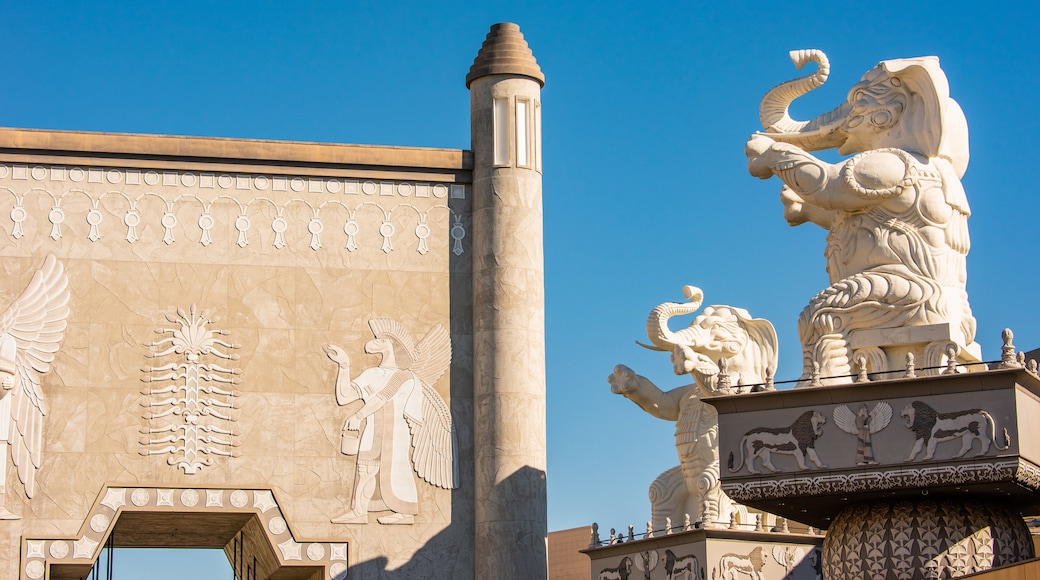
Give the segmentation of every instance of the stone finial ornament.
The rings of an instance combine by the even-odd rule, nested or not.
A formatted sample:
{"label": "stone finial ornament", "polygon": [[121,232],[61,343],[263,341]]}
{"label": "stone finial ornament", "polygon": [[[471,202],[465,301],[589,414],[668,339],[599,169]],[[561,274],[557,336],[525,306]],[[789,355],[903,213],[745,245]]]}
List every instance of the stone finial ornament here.
{"label": "stone finial ornament", "polygon": [[756,518],[755,531],[760,532],[764,532],[763,518],[762,514],[756,514]]}
{"label": "stone finial ornament", "polygon": [[635,540],[634,531],[634,526],[629,524],[628,529],[628,541],[633,541]]}
{"label": "stone finial ornament", "polygon": [[956,356],[958,348],[955,343],[950,343],[945,350],[947,361],[946,367],[942,372],[942,374],[958,374],[958,368]]}
{"label": "stone finial ornament", "polygon": [[644,537],[645,538],[653,538],[654,536],[652,523],[653,522],[649,521],[646,524],[646,531]]}
{"label": "stone finial ornament", "polygon": [[591,539],[590,548],[594,548],[598,546],[601,542],[599,534],[599,528],[598,523],[594,522],[591,527]]}
{"label": "stone finial ornament", "polygon": [[917,377],[915,365],[915,358],[913,352],[908,352],[905,356],[906,369],[905,371],[904,378],[915,378]]}
{"label": "stone finial ornament", "polygon": [[672,522],[670,517],[665,518],[665,534],[668,535],[672,534]]}
{"label": "stone finial ornament", "polygon": [[856,378],[856,382],[861,383],[869,382],[870,380],[868,373],[868,368],[867,357],[861,354],[855,359],[859,370]]}
{"label": "stone finial ornament", "polygon": [[466,85],[468,89],[473,81],[481,77],[491,75],[518,75],[528,77],[538,82],[544,88],[545,78],[538,64],[518,25],[514,23],[499,23],[492,26],[466,77]]}
{"label": "stone finial ornament", "polygon": [[823,385],[821,378],[821,368],[820,363],[816,361],[812,361],[811,372],[809,378],[809,386],[817,387]]}
{"label": "stone finial ornament", "polygon": [[[831,70],[825,54],[817,50],[792,51],[791,55],[796,66],[817,62],[817,72],[776,86],[761,99],[760,115],[765,131],[752,136],[745,146],[750,174],[765,180],[776,175],[783,183],[780,194],[786,221],[793,226],[811,222],[829,231],[826,252],[830,286],[818,293],[800,315],[799,330],[803,352],[803,378],[810,376],[813,360],[821,363],[824,377],[851,375],[851,354],[859,345],[884,348],[899,338],[884,329],[941,325],[945,334],[959,345],[979,353],[975,339],[976,324],[967,300],[965,259],[970,245],[967,225],[970,209],[960,180],[968,164],[967,124],[959,105],[949,97],[948,82],[935,56],[882,61],[848,92],[848,100],[830,112],[809,121],[795,121],[787,111],[792,100],[824,84]],[[834,148],[851,159],[835,164],[827,163],[809,153]],[[857,344],[860,331],[868,331],[870,344]]]}
{"label": "stone finial ornament", "polygon": [[1001,335],[1003,344],[1001,350],[1001,361],[998,368],[1020,368],[1016,355],[1016,348],[1013,343],[1014,334],[1010,328],[1005,328]]}
{"label": "stone finial ornament", "polygon": [[[12,302],[0,317],[0,437],[10,448],[10,456],[27,498],[33,498],[36,488],[36,473],[40,466],[43,449],[43,429],[47,405],[41,385],[41,376],[49,371],[62,342],[70,312],[68,282],[63,265],[53,256],[47,256],[41,268],[35,272],[22,294]],[[6,508],[6,458],[0,458],[0,519],[20,519]]]}
{"label": "stone finial ornament", "polygon": [[714,517],[726,521],[732,505],[719,486],[717,437],[708,435],[717,431],[717,413],[713,407],[702,402],[700,398],[721,392],[720,385],[751,385],[764,383],[769,370],[777,367],[778,345],[776,331],[768,320],[754,318],[744,309],[719,305],[706,307],[684,330],[672,331],[668,326],[669,318],[697,312],[703,301],[703,291],[693,286],[684,286],[683,291],[688,303],[669,302],[656,306],[648,316],[647,335],[652,344],[643,347],[670,353],[674,372],[679,375],[690,374],[695,383],[665,392],[624,365],[617,365],[608,379],[612,392],[629,398],[647,412],[659,418],[676,422],[676,446],[681,465],[661,474],[650,488],[655,527],[662,528],[665,516],[678,520],[687,512],[696,520],[703,520],[705,502],[709,505]]}

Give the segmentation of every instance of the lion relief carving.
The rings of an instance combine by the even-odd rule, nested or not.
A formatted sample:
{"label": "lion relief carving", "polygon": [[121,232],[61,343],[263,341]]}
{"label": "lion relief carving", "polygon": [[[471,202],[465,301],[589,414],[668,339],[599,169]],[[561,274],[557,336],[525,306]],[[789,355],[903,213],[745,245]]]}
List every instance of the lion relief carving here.
{"label": "lion relief carving", "polygon": [[760,458],[762,467],[772,472],[778,471],[771,461],[772,453],[792,455],[801,470],[807,470],[806,457],[818,468],[822,469],[826,468],[819,458],[815,449],[815,442],[822,434],[822,427],[827,420],[819,411],[811,410],[803,413],[789,427],[779,428],[758,427],[750,430],[743,436],[740,447],[741,453],[739,465],[734,465],[734,453],[730,452],[727,464],[730,472],[738,472],[746,466],[749,472],[753,474],[759,473],[754,466],[754,459]]}
{"label": "lion relief carving", "polygon": [[974,441],[979,440],[980,449],[977,455],[984,455],[988,453],[991,445],[995,445],[998,450],[1007,450],[1010,445],[1010,437],[1006,427],[1003,432],[1005,446],[996,444],[994,419],[987,411],[980,409],[973,409],[944,413],[937,412],[934,408],[922,401],[913,401],[905,406],[900,414],[907,428],[914,432],[916,442],[906,460],[913,462],[924,449],[924,461],[933,459],[938,443],[959,439],[963,445],[953,458],[962,458],[970,452]]}

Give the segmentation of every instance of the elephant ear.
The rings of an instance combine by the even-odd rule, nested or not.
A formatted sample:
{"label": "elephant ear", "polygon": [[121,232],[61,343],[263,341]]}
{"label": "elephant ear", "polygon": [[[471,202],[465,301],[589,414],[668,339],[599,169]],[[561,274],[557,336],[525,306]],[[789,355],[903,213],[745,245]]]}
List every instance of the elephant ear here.
{"label": "elephant ear", "polygon": [[883,71],[883,80],[898,78],[911,94],[912,99],[898,126],[890,132],[888,141],[880,145],[918,152],[928,158],[942,157],[950,162],[959,178],[964,176],[969,160],[968,133],[966,120],[960,106],[950,97],[948,80],[941,68],[937,56],[885,60],[876,67]]}
{"label": "elephant ear", "polygon": [[767,369],[772,369],[775,373],[778,363],[778,339],[775,329],[767,319],[758,318],[743,321],[751,343],[758,348],[756,370],[759,374],[761,379],[765,380]]}

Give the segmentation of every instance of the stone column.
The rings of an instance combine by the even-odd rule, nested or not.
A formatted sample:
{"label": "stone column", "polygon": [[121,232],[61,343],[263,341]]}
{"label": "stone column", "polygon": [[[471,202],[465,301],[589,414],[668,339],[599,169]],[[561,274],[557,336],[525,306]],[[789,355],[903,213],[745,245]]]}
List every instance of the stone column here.
{"label": "stone column", "polygon": [[465,80],[471,92],[471,145],[474,156],[473,189],[474,396],[475,516],[475,577],[502,580],[547,578],[546,534],[547,530],[546,497],[544,291],[541,185],[540,90],[545,80],[516,23],[493,25]]}

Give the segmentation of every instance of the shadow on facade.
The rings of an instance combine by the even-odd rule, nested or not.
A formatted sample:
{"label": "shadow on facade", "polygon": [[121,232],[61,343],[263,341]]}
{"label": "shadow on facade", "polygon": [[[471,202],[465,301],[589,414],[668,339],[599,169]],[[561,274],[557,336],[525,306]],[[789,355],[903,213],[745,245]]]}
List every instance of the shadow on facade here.
{"label": "shadow on facade", "polygon": [[[475,577],[474,546],[482,540],[475,536],[472,490],[461,488],[453,492],[452,511],[452,521],[446,528],[431,538],[417,550],[411,559],[397,568],[387,570],[388,560],[383,556],[350,566],[347,577],[351,580],[388,579],[393,580],[440,579],[448,578],[462,579]],[[518,503],[530,500],[535,501],[537,497],[521,497],[525,494],[540,495],[543,506],[546,490],[545,471],[524,467],[499,484],[500,496],[512,495]],[[517,535],[514,542],[518,547],[518,554],[531,553],[524,544],[536,542],[543,546],[546,538],[529,538]],[[547,563],[544,555],[540,562],[516,562],[522,569],[545,570]],[[468,486],[473,484],[471,478],[464,480]]]}

